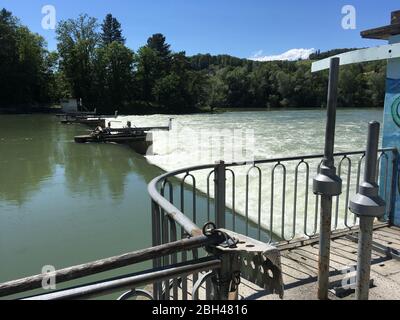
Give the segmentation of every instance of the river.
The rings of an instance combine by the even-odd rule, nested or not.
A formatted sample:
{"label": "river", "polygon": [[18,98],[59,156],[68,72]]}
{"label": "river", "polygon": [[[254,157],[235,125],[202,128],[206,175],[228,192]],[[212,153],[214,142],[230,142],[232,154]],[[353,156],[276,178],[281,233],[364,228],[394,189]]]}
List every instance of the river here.
{"label": "river", "polygon": [[[325,112],[321,110],[295,110],[297,111],[237,112],[173,116],[173,131],[154,133],[154,155],[140,156],[127,147],[115,145],[93,144],[80,145],[73,142],[73,137],[86,131],[85,127],[78,125],[61,125],[53,115],[0,115],[0,282],[39,273],[45,264],[60,268],[143,248],[151,245],[150,199],[147,194],[147,185],[150,180],[164,171],[205,163],[212,163],[217,160],[235,161],[319,153],[323,151]],[[382,120],[382,110],[370,109],[345,109],[338,111],[336,151],[356,150],[365,149],[367,124],[370,120]],[[170,116],[164,115],[121,117],[113,120],[112,126],[123,126],[129,119],[135,126],[166,125]],[[204,176],[199,178],[198,189],[205,190]],[[214,139],[229,147],[221,151]],[[244,205],[242,200],[238,200],[238,212]],[[228,140],[231,135],[239,137],[233,141]],[[244,183],[238,185],[239,191],[244,189]]]}

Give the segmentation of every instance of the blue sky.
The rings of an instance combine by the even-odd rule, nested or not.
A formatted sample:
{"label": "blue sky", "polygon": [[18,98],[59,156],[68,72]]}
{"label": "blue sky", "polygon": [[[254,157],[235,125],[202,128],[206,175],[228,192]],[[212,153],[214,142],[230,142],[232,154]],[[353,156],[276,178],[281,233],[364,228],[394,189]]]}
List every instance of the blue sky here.
{"label": "blue sky", "polygon": [[[371,46],[384,43],[378,41],[364,40],[358,35],[362,30],[389,24],[390,12],[400,8],[399,0],[331,0],[327,1],[315,0],[155,0],[63,0],[0,0],[0,6],[12,11],[29,28],[45,37],[51,50],[56,48],[55,31],[41,28],[42,15],[41,11],[44,5],[52,5],[56,8],[57,20],[77,17],[82,12],[98,18],[100,22],[109,11],[121,21],[128,46],[135,50],[144,44],[151,34],[160,32],[166,35],[167,40],[175,51],[185,50],[189,56],[197,53],[226,54],[247,58],[256,55],[278,55],[291,49],[310,48],[325,50],[334,48]],[[342,15],[341,10],[344,5],[353,5],[357,11],[357,30],[344,30],[341,25]]]}

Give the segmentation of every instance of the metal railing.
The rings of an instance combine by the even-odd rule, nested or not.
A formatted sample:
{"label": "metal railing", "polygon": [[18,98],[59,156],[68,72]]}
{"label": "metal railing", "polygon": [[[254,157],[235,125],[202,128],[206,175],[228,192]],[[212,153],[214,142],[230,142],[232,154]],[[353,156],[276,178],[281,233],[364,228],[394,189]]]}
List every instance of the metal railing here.
{"label": "metal railing", "polygon": [[221,267],[221,261],[215,257],[191,260],[184,263],[177,263],[162,267],[124,275],[99,281],[47,293],[42,292],[25,296],[33,290],[43,288],[43,284],[52,278],[58,284],[113,270],[151,260],[156,257],[161,257],[169,255],[174,255],[180,252],[204,247],[217,245],[225,240],[220,234],[216,233],[211,235],[203,235],[133,252],[88,263],[59,270],[51,273],[41,274],[0,284],[0,297],[8,297],[23,294],[19,299],[38,300],[89,299],[111,294],[119,293],[117,300],[123,300],[138,297],[153,299],[152,294],[141,288],[146,285],[151,285],[155,282],[174,277],[190,276],[194,273],[216,271]]}
{"label": "metal railing", "polygon": [[[177,238],[177,226],[181,228],[181,236],[196,236],[202,232],[196,225],[212,221],[220,228],[227,228],[272,244],[292,241],[298,238],[314,236],[318,234],[319,197],[312,194],[312,179],[319,169],[324,155],[301,156],[263,160],[246,163],[220,163],[187,168],[167,173],[153,180],[149,185],[148,190],[152,200],[153,222],[153,245],[167,242]],[[348,207],[350,195],[357,193],[364,164],[365,151],[335,153],[335,158],[339,176],[343,179],[343,193],[334,199],[333,231],[353,228],[358,225],[356,217],[349,214]],[[393,214],[393,198],[397,189],[395,185],[398,156],[397,149],[379,149],[379,160],[378,175],[381,179],[380,193],[387,203],[386,222]],[[200,177],[206,180],[202,190],[197,187]],[[240,177],[242,181],[241,189],[237,187]],[[240,195],[241,208],[237,208]],[[237,174],[238,167],[242,171]]]}
{"label": "metal railing", "polygon": [[[174,241],[179,237],[184,238],[195,237],[203,233],[198,226],[211,221],[219,228],[225,228],[244,234],[260,241],[278,246],[282,246],[301,239],[309,239],[318,235],[318,224],[320,196],[312,195],[312,177],[319,171],[323,160],[323,155],[308,155],[255,161],[247,163],[220,163],[191,167],[170,172],[156,178],[148,185],[148,191],[152,201],[153,246]],[[331,233],[339,235],[346,231],[358,229],[356,216],[350,216],[348,209],[350,196],[357,193],[365,160],[365,151],[335,153],[334,158],[337,165],[338,175],[343,179],[343,191],[341,195],[334,198],[334,213]],[[394,212],[394,200],[398,191],[396,185],[398,154],[397,149],[379,149],[378,166],[377,171],[380,178],[380,194],[387,203],[385,220],[388,224]],[[178,287],[177,279],[154,285],[153,296],[162,299],[169,299],[170,288],[176,294]],[[182,252],[181,256],[174,255],[153,259],[153,268],[159,268],[178,261],[183,263],[188,260],[187,252]],[[180,278],[183,299],[187,298],[188,286],[188,278]],[[194,249],[191,253],[193,259],[197,259],[206,253]],[[209,298],[211,283],[206,281],[206,298]],[[199,274],[194,274],[192,280],[194,284],[199,278]],[[241,209],[238,201],[238,196],[242,196]],[[237,186],[241,177],[242,182],[241,189]],[[205,183],[200,184],[199,176]],[[250,216],[251,211],[257,213]]]}
{"label": "metal railing", "polygon": [[[303,237],[310,239],[318,234],[319,197],[310,192],[312,176],[319,170],[322,154],[254,161],[250,163],[219,163],[188,168],[170,172],[156,178],[149,184],[148,189],[152,202],[152,237],[153,247],[56,271],[52,274],[42,274],[0,284],[0,298],[24,294],[23,298],[39,300],[72,299],[83,299],[119,293],[118,299],[122,300],[140,296],[155,300],[184,299],[236,299],[238,294],[237,287],[241,276],[273,293],[283,294],[283,288],[278,249],[267,245],[268,242],[278,247],[295,242]],[[348,214],[347,208],[350,196],[357,191],[364,164],[365,151],[334,154],[338,171],[344,182],[342,195],[336,198],[332,230],[342,234],[342,227],[351,231],[358,222]],[[42,287],[43,280],[49,277],[56,279],[57,284],[144,262],[153,260],[153,268],[139,272],[43,294],[43,292],[28,296],[28,292]],[[396,149],[381,149],[379,153],[378,170],[381,182],[380,193],[387,203],[386,222],[394,215],[394,201],[398,192],[396,183],[398,154]],[[214,221],[218,230],[197,227]],[[152,285],[152,293],[141,288],[146,285]],[[202,176],[204,183],[199,183]]]}

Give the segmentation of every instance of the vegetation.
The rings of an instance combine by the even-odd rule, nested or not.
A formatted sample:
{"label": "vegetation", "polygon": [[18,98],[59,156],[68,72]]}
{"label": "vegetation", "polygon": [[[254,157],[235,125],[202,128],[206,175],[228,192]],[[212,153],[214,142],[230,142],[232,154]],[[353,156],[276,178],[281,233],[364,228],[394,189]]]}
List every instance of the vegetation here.
{"label": "vegetation", "polygon": [[0,108],[4,108],[10,106],[17,106],[21,108],[28,104],[39,103],[43,103],[58,99],[59,96],[58,89],[55,85],[56,81],[56,74],[57,54],[47,51],[44,39],[40,36],[31,32],[25,27],[20,24],[17,18],[13,17],[11,13],[4,9],[0,11]]}
{"label": "vegetation", "polygon": [[[162,34],[153,34],[145,45],[135,52],[126,46],[122,28],[118,20],[109,13],[101,24],[94,18],[85,15],[59,22],[57,29],[57,52],[49,52],[42,37],[29,31],[7,10],[3,9],[0,14],[0,108],[11,107],[22,109],[27,105],[51,103],[67,97],[81,98],[87,108],[96,108],[102,113],[113,113],[115,109],[123,113],[186,113],[208,108],[257,108],[320,107],[325,105],[328,73],[324,72],[314,74],[310,72],[312,61],[354,49],[339,49],[322,53],[318,51],[307,60],[291,62],[285,61],[260,62],[223,55],[213,56],[208,54],[189,57],[183,52],[174,52]],[[342,67],[340,79],[340,107],[379,107],[383,106],[385,79],[385,65],[382,61],[367,64]]]}

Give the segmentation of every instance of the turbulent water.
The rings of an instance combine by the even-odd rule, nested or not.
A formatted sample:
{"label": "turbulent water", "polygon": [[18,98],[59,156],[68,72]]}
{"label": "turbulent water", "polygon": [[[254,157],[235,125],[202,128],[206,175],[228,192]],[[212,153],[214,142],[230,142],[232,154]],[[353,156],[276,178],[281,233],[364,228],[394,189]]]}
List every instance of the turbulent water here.
{"label": "turbulent water", "polygon": [[[326,112],[322,110],[301,110],[297,111],[247,112],[235,112],[212,115],[206,114],[174,116],[172,131],[153,133],[154,144],[153,153],[147,156],[148,161],[167,171],[223,160],[227,162],[238,161],[251,161],[255,159],[267,159],[323,153]],[[282,214],[286,216],[285,225],[293,226],[293,211],[297,214],[296,222],[299,231],[302,227],[303,214],[305,207],[305,166],[299,168],[298,196],[299,200],[294,211],[294,171],[297,163],[286,163],[286,192],[282,191],[283,173],[280,167],[275,170],[274,204],[271,206],[271,176],[274,165],[261,165],[262,174],[261,203],[260,209],[258,186],[259,178],[257,170],[249,170],[249,185],[248,216],[256,222],[260,218],[263,227],[270,228],[271,210],[274,217],[273,228],[278,230],[282,224]],[[345,109],[338,111],[335,150],[341,152],[365,149],[368,122],[373,120],[382,121],[382,110],[370,109]],[[246,215],[246,176],[251,164],[233,169],[236,175],[236,189],[235,208],[240,215]],[[169,116],[160,115],[132,116],[113,119],[112,126],[124,126],[129,119],[135,127],[168,125]],[[207,171],[196,172],[196,187],[204,193],[207,189]],[[310,182],[316,172],[319,160],[310,161]],[[346,207],[344,203],[339,203],[339,223],[343,224]],[[355,189],[355,171],[353,163],[352,178],[350,189],[352,193]],[[308,209],[315,205],[315,199],[309,194]],[[228,206],[232,207],[232,193],[227,192]],[[344,162],[341,174],[346,176],[348,168]],[[228,179],[227,187],[230,191],[232,181]],[[282,205],[282,193],[285,193],[284,205]]]}

